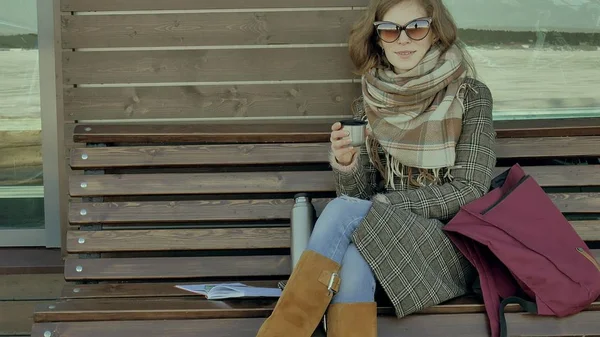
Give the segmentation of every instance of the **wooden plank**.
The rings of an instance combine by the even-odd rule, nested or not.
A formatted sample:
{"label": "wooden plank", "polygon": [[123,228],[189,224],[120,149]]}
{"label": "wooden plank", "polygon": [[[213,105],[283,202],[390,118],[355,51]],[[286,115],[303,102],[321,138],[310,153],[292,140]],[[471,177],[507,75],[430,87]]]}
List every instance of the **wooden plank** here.
{"label": "wooden plank", "polygon": [[79,48],[151,47],[169,46],[253,45],[346,43],[353,23],[362,15],[362,11],[344,10],[335,11],[308,10],[304,11],[197,13],[160,14],[98,15],[66,16],[62,18],[62,40],[64,49]]}
{"label": "wooden plank", "polygon": [[191,10],[214,9],[240,9],[263,8],[291,8],[314,7],[339,7],[362,6],[368,5],[368,0],[289,0],[285,1],[269,0],[253,0],[251,3],[243,0],[226,0],[217,2],[210,0],[175,0],[165,1],[131,0],[124,2],[117,0],[104,0],[100,2],[93,0],[61,0],[61,11],[119,11],[142,10]]}
{"label": "wooden plank", "polygon": [[310,171],[276,172],[270,171],[267,172],[199,173],[147,174],[107,175],[83,175],[70,177],[70,196],[106,196],[129,195],[216,194],[249,193],[281,193],[304,192],[317,192],[336,191],[330,170],[317,172]]}
{"label": "wooden plank", "polygon": [[[190,293],[174,286],[179,285],[201,284],[204,282],[178,282],[176,283],[166,282],[146,283],[132,282],[130,283],[110,283],[88,284],[80,284],[68,283],[62,288],[61,299],[75,299],[98,298],[130,298],[141,297],[145,298],[162,297],[175,297],[190,296]],[[249,281],[243,280],[244,283],[252,286],[269,287],[277,287],[278,280],[254,281]]]}
{"label": "wooden plank", "polygon": [[598,136],[600,136],[600,118],[571,118],[549,119],[517,120],[495,121],[494,125],[498,138],[504,138],[556,137]]}
{"label": "wooden plank", "polygon": [[[556,187],[567,186],[571,187],[576,186],[584,187],[589,186],[600,186],[600,165],[559,165],[555,166],[523,166],[522,168],[535,179],[538,184],[543,187]],[[509,168],[507,167],[498,167],[493,170],[495,175],[499,174]]]}
{"label": "wooden plank", "polygon": [[151,165],[155,167],[166,166],[177,167],[175,166],[200,165],[206,166],[215,165],[258,165],[328,163],[329,143],[291,144],[255,144],[233,145],[209,145],[130,147],[86,148],[76,148],[71,151],[70,164],[72,168],[112,167],[134,167]]}
{"label": "wooden plank", "polygon": [[[572,225],[581,238],[586,241],[600,241],[600,220],[586,220],[584,221],[569,221]],[[596,258],[600,261],[600,255]]]}
{"label": "wooden plank", "polygon": [[116,51],[64,52],[62,57],[64,84],[123,83],[148,83],[236,81],[322,80],[336,80],[357,78],[352,72],[352,67],[346,47],[323,47],[303,48],[274,48],[225,50],[221,49],[191,50]]}
{"label": "wooden plank", "polygon": [[0,336],[13,335],[29,335],[33,322],[33,315],[35,307],[51,305],[54,301],[0,301]]}
{"label": "wooden plank", "polygon": [[563,213],[598,213],[600,209],[600,193],[549,193],[548,196]]}
{"label": "wooden plank", "polygon": [[149,230],[122,230],[112,231],[108,230],[96,231],[70,231],[67,235],[67,251],[71,253],[98,252],[157,251],[186,250],[206,250],[249,249],[290,248],[290,227],[282,228],[231,228],[197,229]]}
{"label": "wooden plank", "polygon": [[[147,230],[122,230],[82,231],[68,231],[66,241],[67,251],[71,253],[102,252],[157,251],[184,250],[209,250],[286,248],[290,248],[290,230],[288,226],[284,228],[245,228],[199,229]],[[600,240],[600,221],[579,221],[571,223],[583,240]]]}
{"label": "wooden plank", "polygon": [[[55,331],[54,337],[94,337],[105,336],[109,330],[113,335],[126,336],[140,336],[151,337],[164,335],[164,331],[168,331],[171,335],[181,337],[203,336],[224,337],[234,336],[241,337],[254,337],[265,318],[241,318],[237,319],[212,319],[148,321],[121,321],[118,325],[106,324],[106,322],[79,322],[39,323],[34,325],[31,337],[41,337],[45,331]],[[410,315],[402,319],[398,319],[392,316],[380,317],[378,321],[378,337],[398,337],[400,332],[402,337],[425,336],[451,336],[480,337],[489,335],[489,325],[485,314],[481,313],[474,314],[426,315]],[[596,335],[600,333],[600,328],[597,323],[600,315],[597,311],[585,311],[578,314],[563,318],[548,317],[519,313],[508,313],[506,317],[510,336],[567,336]]]}
{"label": "wooden plank", "polygon": [[13,274],[32,274],[55,273],[61,273],[63,268],[63,263],[60,250],[56,249],[34,248],[0,248],[0,275]]}
{"label": "wooden plank", "polygon": [[[71,142],[86,143],[142,143],[146,144],[172,142],[185,143],[214,142],[329,142],[330,128],[336,118],[328,121],[308,123],[302,122],[266,123],[262,121],[255,122],[247,121],[243,123],[227,121],[207,123],[131,124],[124,123],[114,124],[77,124],[74,130],[69,128]],[[120,110],[115,116],[109,115],[112,109],[122,110],[124,102],[114,103],[95,101],[95,99],[104,100],[105,90],[113,91],[115,97],[110,99],[125,101],[152,99],[160,96],[171,89],[178,90],[172,93],[173,104],[186,100],[185,96],[190,93],[182,87],[98,88],[78,88],[70,89],[66,95],[71,97],[73,108],[68,114],[75,119],[96,119],[100,118],[119,119],[123,117]],[[497,138],[522,138],[596,136],[600,135],[600,118],[576,118],[578,119],[556,120],[565,124],[554,124],[554,120],[494,121]],[[311,101],[311,105],[318,104],[318,100],[344,102],[335,106],[343,107],[343,113],[331,112],[340,115],[349,114],[348,103],[360,93],[352,89],[359,84],[299,84],[293,85],[265,85],[273,88],[270,101],[274,103],[272,107],[277,114],[284,110],[291,110],[279,104],[288,102],[285,97],[291,96],[291,89],[305,97],[315,95],[315,101]],[[162,108],[168,104],[161,100],[143,107],[147,118],[159,118],[170,114],[170,111],[157,112],[156,116],[148,116],[152,108]],[[188,113],[198,116],[194,102],[190,102],[174,108],[178,111],[194,107]],[[321,99],[316,98],[325,92],[331,92],[329,97]],[[96,109],[88,115],[78,115],[88,109]],[[248,87],[237,86],[229,88],[235,91]],[[277,89],[281,89],[280,97],[273,97]],[[306,93],[312,88],[317,88],[314,93]],[[150,90],[142,95],[138,90]],[[255,106],[261,102],[253,102],[250,106]],[[197,96],[208,96],[207,92]],[[230,92],[225,88],[223,93]],[[261,110],[270,109],[265,106]],[[236,103],[239,99],[232,98]],[[329,106],[326,110],[335,108]],[[217,99],[222,102],[223,97]]]}
{"label": "wooden plank", "polygon": [[52,274],[29,274],[7,275],[0,275],[0,301],[21,300],[47,300],[59,298],[62,290],[66,283],[64,279],[63,271],[61,269],[60,273]]}
{"label": "wooden plank", "polygon": [[[288,255],[277,255],[269,256],[264,255],[260,256],[235,256],[213,257],[172,257],[150,258],[116,258],[94,259],[67,259],[65,265],[65,278],[70,281],[85,280],[111,280],[150,279],[177,279],[207,277],[251,277],[255,276],[268,277],[286,276],[290,274],[291,263]],[[77,267],[81,267],[81,272],[77,272]]]}
{"label": "wooden plank", "polygon": [[[202,118],[279,117],[283,119],[290,117],[315,116],[313,117],[350,115],[349,107],[352,101],[360,95],[360,85],[353,83],[309,83],[283,84],[261,84],[177,86],[127,87],[83,87],[65,89],[65,120],[99,120],[108,119],[115,120],[181,118]],[[172,133],[182,133],[195,127],[187,123],[175,126]],[[130,131],[145,129],[141,125]],[[159,131],[162,126],[157,124],[154,129]]]}
{"label": "wooden plank", "polygon": [[[276,303],[276,299],[229,300],[209,301],[200,296],[188,296],[180,298],[149,298],[132,300],[128,299],[82,299],[59,301],[52,310],[45,306],[40,306],[36,311],[34,318],[36,322],[69,321],[112,321],[135,320],[201,319],[266,317],[271,313]],[[466,296],[421,310],[418,314],[448,314],[485,313],[485,307],[480,301]],[[378,306],[378,314],[393,315],[395,310],[390,306]],[[509,304],[504,312],[523,312],[522,308],[516,304]],[[595,302],[585,310],[592,311],[600,311],[600,302]]]}
{"label": "wooden plank", "polygon": [[[331,172],[327,171],[257,172],[205,173],[143,174],[111,175],[76,175],[70,177],[70,195],[74,197],[84,196],[161,195],[262,193],[336,192]],[[556,166],[524,167],[525,172],[531,175],[543,187],[576,186],[600,186],[600,165],[566,165]],[[494,170],[495,176],[508,168],[500,167]]]}
{"label": "wooden plank", "polygon": [[[109,224],[126,223],[130,224],[149,223],[179,222],[222,221],[247,221],[284,220],[289,219],[294,200],[290,199],[240,200],[208,200],[174,201],[122,202],[92,203],[70,203],[69,221],[73,224],[81,224],[98,223]],[[548,193],[549,197],[560,210],[565,213],[597,213],[600,208],[600,193]],[[331,199],[327,198],[317,198],[312,200],[318,214]]]}
{"label": "wooden plank", "polygon": [[535,158],[550,157],[573,156],[600,156],[600,136],[590,136],[586,137],[551,137],[529,138],[503,138],[497,139],[496,153],[499,158]]}
{"label": "wooden plank", "polygon": [[289,199],[240,200],[210,200],[130,202],[84,203],[70,203],[69,221],[73,224],[98,223],[109,224],[114,223],[175,222],[246,221],[285,220],[289,219],[294,200]]}
{"label": "wooden plank", "polygon": [[225,121],[221,124],[158,124],[154,125],[142,124],[78,124],[73,131],[74,141],[81,143],[141,143],[147,145],[157,143],[267,143],[273,142],[278,143],[316,143],[329,141],[331,125],[311,123],[307,124],[289,122],[273,124],[260,121],[256,124]]}
{"label": "wooden plank", "polygon": [[[127,167],[144,165],[161,166],[206,165],[284,164],[311,163],[328,163],[329,143],[312,143],[310,144],[258,144],[236,145],[166,146],[152,146],[93,148],[76,148],[71,151],[71,167],[76,168],[105,167]],[[531,158],[579,156],[600,156],[600,148],[596,145],[600,143],[600,137],[592,136],[588,137],[562,137],[498,139],[496,148],[497,158]]]}
{"label": "wooden plank", "polygon": [[[199,296],[189,297],[182,298],[163,298],[137,299],[133,301],[129,299],[84,299],[60,301],[51,310],[46,306],[40,306],[35,315],[35,322],[70,321],[105,321],[144,320],[195,319],[266,317],[271,313],[276,303],[276,299],[230,300],[211,301]],[[459,298],[444,304],[433,306],[419,312],[419,314],[432,314],[481,313],[485,312],[484,305],[476,300]],[[394,311],[391,306],[380,306],[378,310],[379,314],[393,315]],[[507,305],[506,312],[523,312],[518,304]],[[600,302],[595,302],[585,310],[595,311],[600,310]]]}

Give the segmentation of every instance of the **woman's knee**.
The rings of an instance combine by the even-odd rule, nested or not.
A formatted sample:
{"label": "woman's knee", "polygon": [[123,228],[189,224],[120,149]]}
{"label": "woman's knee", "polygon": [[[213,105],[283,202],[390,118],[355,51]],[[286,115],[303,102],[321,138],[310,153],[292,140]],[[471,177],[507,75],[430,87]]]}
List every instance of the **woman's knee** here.
{"label": "woman's knee", "polygon": [[322,213],[320,217],[329,218],[338,218],[342,217],[357,218],[361,218],[365,216],[367,212],[370,208],[372,204],[370,201],[347,196],[343,195],[334,199],[327,204]]}
{"label": "woman's knee", "polygon": [[345,254],[342,263],[340,274],[341,283],[339,291],[334,298],[334,302],[366,302],[373,301],[376,283],[372,270],[364,258],[360,253],[354,244],[351,244]]}

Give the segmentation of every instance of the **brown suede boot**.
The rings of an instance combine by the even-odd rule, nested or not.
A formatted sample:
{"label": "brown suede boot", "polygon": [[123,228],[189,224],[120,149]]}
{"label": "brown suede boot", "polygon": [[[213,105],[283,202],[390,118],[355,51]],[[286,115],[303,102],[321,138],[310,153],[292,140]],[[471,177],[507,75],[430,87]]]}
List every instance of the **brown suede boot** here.
{"label": "brown suede boot", "polygon": [[375,302],[365,302],[363,303],[335,303],[330,305],[327,314],[326,321],[327,337],[377,337],[377,306]]}
{"label": "brown suede boot", "polygon": [[339,288],[340,280],[338,274],[340,268],[339,264],[313,251],[305,250],[292,273],[271,315],[263,324],[258,332],[257,337],[310,337],[315,330],[323,316],[334,294]]}

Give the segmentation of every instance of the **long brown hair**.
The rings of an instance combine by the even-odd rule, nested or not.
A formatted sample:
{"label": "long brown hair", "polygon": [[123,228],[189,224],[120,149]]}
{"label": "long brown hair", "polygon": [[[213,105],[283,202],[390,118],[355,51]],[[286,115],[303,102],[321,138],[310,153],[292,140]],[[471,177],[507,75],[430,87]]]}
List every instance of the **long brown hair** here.
{"label": "long brown hair", "polygon": [[389,64],[381,48],[378,43],[378,37],[372,22],[381,20],[385,14],[395,5],[404,1],[417,1],[426,11],[428,16],[433,18],[431,33],[435,33],[444,52],[454,44],[460,49],[463,55],[463,64],[467,71],[469,76],[476,77],[476,71],[471,58],[465,48],[465,46],[457,37],[458,29],[451,14],[441,0],[371,0],[370,3],[363,16],[356,22],[351,31],[349,39],[349,50],[351,59],[356,68],[355,73],[361,75],[365,73],[370,69],[375,67]]}

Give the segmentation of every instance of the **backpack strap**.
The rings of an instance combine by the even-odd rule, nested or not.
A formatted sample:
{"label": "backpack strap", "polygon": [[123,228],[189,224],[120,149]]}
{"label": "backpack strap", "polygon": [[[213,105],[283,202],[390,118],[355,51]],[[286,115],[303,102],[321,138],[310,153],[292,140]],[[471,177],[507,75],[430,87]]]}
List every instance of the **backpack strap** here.
{"label": "backpack strap", "polygon": [[506,305],[515,303],[520,305],[526,312],[533,314],[537,314],[538,312],[536,303],[524,299],[516,296],[512,296],[505,299],[501,302],[500,307],[500,337],[507,337],[507,325],[505,315],[505,309]]}

